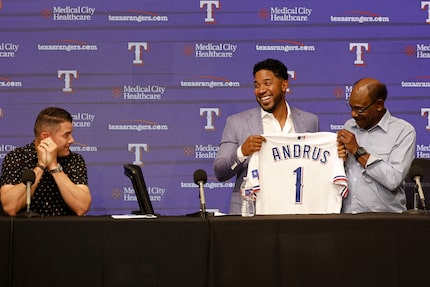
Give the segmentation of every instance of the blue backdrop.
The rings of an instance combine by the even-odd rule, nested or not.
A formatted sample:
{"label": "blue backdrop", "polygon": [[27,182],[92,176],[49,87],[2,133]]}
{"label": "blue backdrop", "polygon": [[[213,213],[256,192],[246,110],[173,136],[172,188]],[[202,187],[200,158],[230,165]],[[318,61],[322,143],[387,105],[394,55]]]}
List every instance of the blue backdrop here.
{"label": "blue backdrop", "polygon": [[417,130],[417,157],[430,159],[430,76],[429,72],[430,50],[430,1],[412,0],[391,2],[370,0],[350,1],[339,0],[319,1],[236,0],[124,1],[24,1],[0,0],[0,162],[11,149],[33,141],[33,124],[38,111],[47,106],[60,106],[70,111],[74,118],[76,143],[71,150],[81,153],[87,162],[93,201],[89,215],[124,213],[137,208],[133,188],[128,178],[123,175],[123,163],[132,163],[141,165],[156,211],[166,215],[179,215],[199,210],[198,187],[193,182],[193,171],[202,168],[208,172],[208,182],[205,187],[207,207],[227,212],[234,179],[221,184],[214,178],[212,165],[227,115],[255,106],[252,67],[257,62],[270,57],[282,60],[290,70],[290,89],[287,96],[289,103],[320,116],[321,131],[337,131],[350,116],[346,103],[353,83],[363,76],[375,77],[387,84],[389,95],[386,105],[395,116],[409,120]]}

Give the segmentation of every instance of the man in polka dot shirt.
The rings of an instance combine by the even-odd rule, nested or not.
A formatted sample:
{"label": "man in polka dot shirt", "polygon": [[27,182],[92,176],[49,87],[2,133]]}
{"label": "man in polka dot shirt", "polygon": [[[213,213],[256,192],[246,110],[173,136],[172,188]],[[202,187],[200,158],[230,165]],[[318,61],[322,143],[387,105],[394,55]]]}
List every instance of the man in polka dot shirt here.
{"label": "man in polka dot shirt", "polygon": [[31,188],[31,211],[47,216],[66,215],[74,215],[83,216],[88,210],[91,203],[91,196],[88,184],[87,169],[82,155],[70,152],[69,146],[75,142],[72,133],[73,129],[72,118],[69,112],[63,109],[55,107],[48,107],[41,111],[37,117],[34,127],[35,139],[31,144],[17,148],[9,153],[5,158],[2,165],[2,173],[0,179],[0,197],[5,213],[11,216],[15,216],[26,208],[26,185],[21,183],[23,170],[32,169],[35,174],[35,181]]}

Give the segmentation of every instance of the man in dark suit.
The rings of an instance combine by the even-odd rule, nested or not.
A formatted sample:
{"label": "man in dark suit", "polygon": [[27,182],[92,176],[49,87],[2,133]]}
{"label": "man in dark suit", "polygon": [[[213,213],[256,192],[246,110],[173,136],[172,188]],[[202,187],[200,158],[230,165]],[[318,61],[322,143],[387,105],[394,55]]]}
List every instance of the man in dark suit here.
{"label": "man in dark suit", "polygon": [[262,134],[283,134],[294,133],[315,132],[319,132],[319,121],[316,115],[291,106],[286,101],[286,94],[288,87],[288,71],[286,66],[282,62],[272,59],[268,59],[255,64],[253,71],[254,79],[254,92],[259,106],[230,116],[226,119],[226,124],[223,132],[219,150],[216,158],[214,162],[214,169],[216,177],[220,181],[225,181],[236,175],[236,182],[232,194],[230,208],[230,214],[240,214],[241,199],[239,190],[243,179],[247,174],[248,162],[248,157],[253,153],[260,150],[262,144],[265,140]]}

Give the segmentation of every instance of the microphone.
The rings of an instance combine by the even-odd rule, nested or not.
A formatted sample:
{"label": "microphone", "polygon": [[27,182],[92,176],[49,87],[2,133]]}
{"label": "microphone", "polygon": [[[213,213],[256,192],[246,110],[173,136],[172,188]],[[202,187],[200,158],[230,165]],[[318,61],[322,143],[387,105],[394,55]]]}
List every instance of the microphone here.
{"label": "microphone", "polygon": [[34,171],[30,169],[27,169],[23,171],[22,178],[22,183],[26,184],[26,199],[27,209],[27,213],[30,213],[31,194],[31,186],[35,181],[35,175]]}
{"label": "microphone", "polygon": [[204,216],[206,215],[206,208],[204,192],[204,185],[207,181],[207,175],[205,171],[201,169],[199,169],[194,172],[194,183],[195,183],[200,186],[199,187],[200,191],[199,195],[201,207],[201,210]]}
{"label": "microphone", "polygon": [[426,210],[424,194],[421,183],[421,179],[423,176],[423,172],[421,167],[417,165],[413,165],[410,170],[409,172],[411,180],[414,181],[415,181],[419,196],[424,210],[427,215],[427,210]]}

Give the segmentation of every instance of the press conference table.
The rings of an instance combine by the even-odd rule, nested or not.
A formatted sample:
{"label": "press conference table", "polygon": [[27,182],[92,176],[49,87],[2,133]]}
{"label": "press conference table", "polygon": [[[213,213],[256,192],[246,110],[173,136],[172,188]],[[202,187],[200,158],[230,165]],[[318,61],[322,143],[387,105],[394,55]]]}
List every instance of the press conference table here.
{"label": "press conference table", "polygon": [[357,215],[304,215],[258,216],[251,218],[232,216],[200,218],[188,217],[160,217],[156,219],[135,219],[117,220],[108,216],[86,217],[0,218],[0,286],[166,286],[211,286],[265,286],[376,286],[430,286],[430,217],[423,215],[397,214],[361,214]]}
{"label": "press conference table", "polygon": [[11,240],[11,221],[9,218],[0,216],[0,286],[8,286],[9,267],[10,263],[9,261],[10,257],[9,253]]}
{"label": "press conference table", "polygon": [[204,219],[179,217],[171,218],[116,220],[104,215],[103,217],[64,217],[20,218],[12,219],[13,229],[12,257],[10,267],[10,286],[94,287],[103,286],[133,287],[140,286],[202,286],[206,285],[209,242],[209,226]]}
{"label": "press conference table", "polygon": [[209,274],[209,286],[294,286],[367,287],[430,286],[430,217],[423,215],[397,214],[357,214],[355,215],[301,215],[279,216],[258,216],[252,219],[236,217],[218,218],[211,218],[211,244]]}

